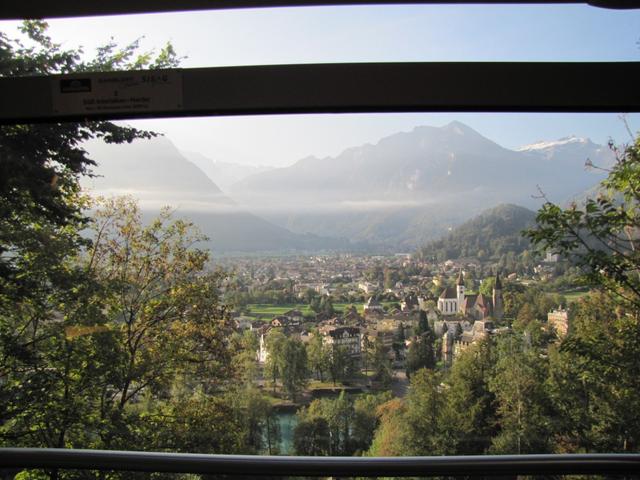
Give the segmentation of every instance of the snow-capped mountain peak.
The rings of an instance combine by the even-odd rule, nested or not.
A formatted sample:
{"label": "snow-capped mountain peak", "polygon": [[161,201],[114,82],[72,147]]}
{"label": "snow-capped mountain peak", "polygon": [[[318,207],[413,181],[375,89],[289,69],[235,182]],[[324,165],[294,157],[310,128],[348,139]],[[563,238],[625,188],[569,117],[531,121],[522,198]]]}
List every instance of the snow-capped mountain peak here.
{"label": "snow-capped mountain peak", "polygon": [[587,138],[570,135],[572,136],[565,137],[555,141],[541,141],[531,144],[522,146],[516,149],[516,151],[533,151],[546,150],[572,144],[587,144],[591,141]]}

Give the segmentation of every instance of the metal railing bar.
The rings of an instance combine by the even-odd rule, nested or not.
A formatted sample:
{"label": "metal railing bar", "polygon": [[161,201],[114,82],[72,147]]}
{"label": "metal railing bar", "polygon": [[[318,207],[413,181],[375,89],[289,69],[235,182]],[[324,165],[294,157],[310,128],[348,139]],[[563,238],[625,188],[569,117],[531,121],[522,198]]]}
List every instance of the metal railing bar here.
{"label": "metal railing bar", "polygon": [[[196,116],[316,113],[347,113],[446,111],[494,112],[640,112],[640,62],[435,62],[431,63],[360,63],[281,65],[199,68],[149,72],[114,72],[77,74],[61,76],[0,77],[0,123],[71,121],[90,119],[122,119]],[[95,100],[97,93],[70,92],[60,93],[62,82],[77,80],[87,83],[87,87],[118,77],[164,74],[168,72],[174,81],[169,93],[160,95],[160,102],[143,105],[132,104],[118,110],[90,110],[80,101],[66,101],[76,96],[89,95],[87,101]],[[152,85],[150,93],[144,90],[137,91],[139,97],[149,96],[161,91]],[[67,104],[56,107],[56,96]]]}
{"label": "metal railing bar", "polygon": [[84,0],[66,0],[62,2],[43,2],[39,0],[23,0],[19,2],[4,2],[0,11],[0,19],[43,18],[146,13],[227,9],[290,7],[355,5],[370,5],[435,4],[575,4],[586,4],[604,8],[625,9],[640,8],[640,2],[636,0],[479,0],[111,0],[107,2],[88,2]]}
{"label": "metal railing bar", "polygon": [[635,475],[640,474],[640,454],[590,454],[534,455],[411,457],[313,457],[222,455],[95,450],[4,448],[0,450],[0,469],[75,469],[241,475],[266,476],[463,476],[597,474]]}

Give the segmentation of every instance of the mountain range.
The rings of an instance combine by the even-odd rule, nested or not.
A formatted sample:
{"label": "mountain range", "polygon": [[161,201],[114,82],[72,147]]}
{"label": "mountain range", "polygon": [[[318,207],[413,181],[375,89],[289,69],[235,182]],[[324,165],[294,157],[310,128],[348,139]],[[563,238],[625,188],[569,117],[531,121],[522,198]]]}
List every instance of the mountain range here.
{"label": "mountain range", "polygon": [[446,234],[450,229],[486,209],[502,203],[512,203],[535,209],[541,204],[540,192],[553,201],[561,203],[591,188],[602,179],[602,171],[584,169],[586,159],[599,166],[609,166],[615,158],[608,148],[579,137],[569,137],[555,141],[543,141],[514,150],[504,148],[459,121],[440,127],[422,126],[386,137],[377,142],[347,149],[338,156],[325,158],[307,157],[286,168],[245,167],[222,161],[214,161],[198,154],[181,152],[165,137],[127,145],[90,144],[87,148],[98,164],[96,173],[102,176],[85,183],[97,193],[130,193],[140,198],[143,208],[152,210],[169,203],[201,225],[216,250],[227,252],[349,250],[366,248],[378,251],[408,251]]}
{"label": "mountain range", "polygon": [[96,161],[95,176],[84,180],[83,187],[95,195],[131,195],[137,198],[146,217],[154,215],[162,207],[168,205],[174,208],[176,216],[188,217],[211,239],[206,246],[215,252],[234,253],[340,250],[355,248],[346,239],[332,238],[323,238],[310,234],[297,234],[251,213],[224,194],[218,186],[199,168],[187,159],[167,138],[158,137],[150,140],[141,140],[128,144],[113,145],[100,142],[91,142],[86,147],[92,159]]}
{"label": "mountain range", "polygon": [[541,142],[514,150],[506,149],[458,121],[441,127],[419,127],[381,139],[378,143],[348,149],[336,157],[319,158],[307,157],[290,166],[250,176],[232,186],[229,194],[242,204],[270,205],[259,213],[271,221],[295,232],[342,236],[380,246],[390,245],[403,250],[415,248],[427,240],[439,237],[452,227],[490,207],[506,202],[536,208],[541,204],[540,191],[551,201],[562,202],[568,198],[591,187],[602,179],[600,171],[584,169],[585,160],[605,166],[614,160],[609,150],[586,139],[572,137],[553,142]]}

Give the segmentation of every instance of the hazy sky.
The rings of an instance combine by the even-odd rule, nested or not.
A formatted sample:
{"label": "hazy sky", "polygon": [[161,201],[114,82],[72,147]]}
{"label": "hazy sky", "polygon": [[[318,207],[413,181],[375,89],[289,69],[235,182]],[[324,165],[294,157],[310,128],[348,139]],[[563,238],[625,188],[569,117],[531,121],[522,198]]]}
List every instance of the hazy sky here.
{"label": "hazy sky", "polygon": [[[88,54],[112,37],[123,44],[144,35],[143,47],[149,49],[171,41],[179,53],[186,56],[183,67],[329,62],[446,61],[640,61],[640,11],[616,11],[576,5],[529,6],[377,6],[264,9],[103,17],[50,21],[52,38],[68,47],[83,45]],[[243,163],[285,165],[308,155],[335,155],[347,147],[377,140],[383,136],[420,125],[442,125],[454,119],[462,121],[506,147],[513,147],[543,139],[553,139],[573,134],[589,137],[602,144],[611,137],[621,142],[629,139],[617,115],[521,114],[455,114],[310,115],[159,120],[131,122],[139,126],[163,132],[181,149],[200,152],[214,159]],[[0,22],[0,29],[14,36],[16,22]],[[640,129],[640,116],[634,115],[627,118],[634,132]]]}

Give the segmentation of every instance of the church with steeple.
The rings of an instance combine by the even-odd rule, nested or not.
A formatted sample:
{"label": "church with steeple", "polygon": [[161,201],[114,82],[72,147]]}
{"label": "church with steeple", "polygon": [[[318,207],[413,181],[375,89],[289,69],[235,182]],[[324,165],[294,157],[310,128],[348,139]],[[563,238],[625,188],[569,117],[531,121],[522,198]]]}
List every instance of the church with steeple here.
{"label": "church with steeple", "polygon": [[450,287],[443,290],[438,299],[437,308],[443,316],[447,316],[460,315],[475,320],[484,320],[490,318],[500,320],[503,315],[503,309],[502,286],[499,274],[500,273],[496,272],[494,289],[491,296],[486,295],[481,293],[472,295],[467,295],[465,291],[464,279],[461,271],[456,282],[456,288]]}

